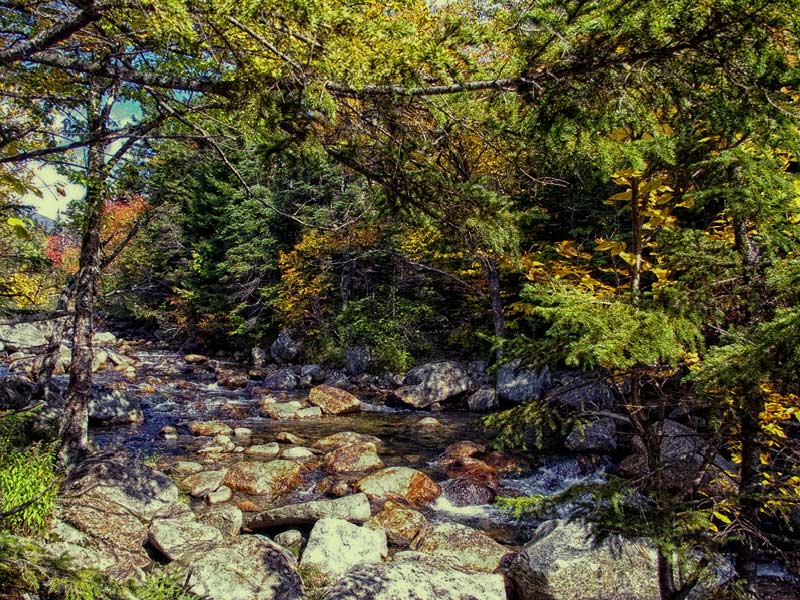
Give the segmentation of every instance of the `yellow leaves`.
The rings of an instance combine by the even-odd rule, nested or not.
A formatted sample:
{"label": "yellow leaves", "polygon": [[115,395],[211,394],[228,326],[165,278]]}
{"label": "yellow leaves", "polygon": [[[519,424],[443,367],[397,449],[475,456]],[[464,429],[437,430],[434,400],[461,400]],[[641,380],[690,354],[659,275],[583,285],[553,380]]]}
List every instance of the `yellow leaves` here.
{"label": "yellow leaves", "polygon": [[606,240],[603,238],[597,238],[595,241],[594,251],[607,251],[613,256],[618,255],[626,250],[626,242],[615,240]]}
{"label": "yellow leaves", "polygon": [[576,247],[576,240],[564,240],[554,244],[555,250],[561,255],[570,258],[591,259],[592,255],[584,251],[580,247]]}
{"label": "yellow leaves", "polygon": [[629,265],[634,265],[636,261],[636,257],[634,254],[627,252],[620,252],[619,257]]}

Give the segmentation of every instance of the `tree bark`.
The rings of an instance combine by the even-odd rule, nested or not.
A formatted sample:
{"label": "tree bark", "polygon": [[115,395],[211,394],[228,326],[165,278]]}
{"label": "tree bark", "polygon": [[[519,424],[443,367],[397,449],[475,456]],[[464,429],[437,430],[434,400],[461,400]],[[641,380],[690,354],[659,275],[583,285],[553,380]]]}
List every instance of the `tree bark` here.
{"label": "tree bark", "polygon": [[641,211],[639,187],[639,181],[636,177],[631,179],[631,201],[633,248],[634,262],[632,266],[631,289],[633,304],[639,307],[641,298],[641,271],[643,256],[643,223],[641,215]]}
{"label": "tree bark", "polygon": [[[101,242],[100,231],[106,193],[106,178],[103,142],[89,145],[87,159],[87,178],[82,241],[78,269],[75,280],[75,317],[73,333],[73,351],[66,405],[60,431],[61,445],[59,452],[59,462],[64,466],[70,466],[79,460],[89,450],[88,433],[88,414],[92,391],[92,369],[93,353],[92,342],[94,307],[99,270]],[[87,125],[90,134],[102,133],[105,126],[105,116],[102,108],[103,90],[97,85],[92,85],[87,103]]]}
{"label": "tree bark", "polygon": [[492,313],[494,335],[500,339],[505,339],[506,333],[504,317],[498,266],[494,259],[482,254],[479,258],[484,272]]}

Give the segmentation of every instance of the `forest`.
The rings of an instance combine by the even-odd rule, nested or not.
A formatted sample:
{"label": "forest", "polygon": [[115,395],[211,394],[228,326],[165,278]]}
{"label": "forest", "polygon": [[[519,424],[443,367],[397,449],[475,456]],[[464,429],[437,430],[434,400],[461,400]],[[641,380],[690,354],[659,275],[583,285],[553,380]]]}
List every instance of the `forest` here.
{"label": "forest", "polygon": [[[463,598],[526,600],[800,599],[800,3],[796,0],[204,0],[0,0],[0,600]],[[440,494],[456,507],[479,506],[515,525],[508,538],[442,515]],[[574,461],[583,476],[552,491],[520,486],[557,456]],[[332,513],[285,517],[290,507],[351,501],[370,499],[364,519]],[[356,528],[334,541],[361,558],[343,568],[319,548],[334,526]],[[415,474],[404,493],[374,492],[371,477],[413,467]],[[554,566],[537,555],[547,543],[584,549]],[[103,402],[135,403],[138,417],[100,416]],[[223,507],[239,519],[232,533],[207,524]],[[377,530],[385,537],[362,543],[389,549],[373,561],[356,545]],[[36,213],[45,201],[63,206],[55,222]],[[417,450],[392,446],[399,434],[419,437]],[[780,584],[765,575],[767,563],[781,570]],[[468,561],[458,553],[482,535]],[[80,193],[44,179],[47,170]],[[159,402],[179,406],[166,418]]]}

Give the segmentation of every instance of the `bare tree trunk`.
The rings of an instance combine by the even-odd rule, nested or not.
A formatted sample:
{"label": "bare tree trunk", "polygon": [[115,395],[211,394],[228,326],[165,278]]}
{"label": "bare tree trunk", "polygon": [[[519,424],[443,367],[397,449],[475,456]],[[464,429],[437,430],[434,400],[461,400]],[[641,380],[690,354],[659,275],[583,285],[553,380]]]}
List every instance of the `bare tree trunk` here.
{"label": "bare tree trunk", "polygon": [[[88,451],[88,413],[92,390],[92,369],[93,353],[92,342],[94,306],[99,270],[101,241],[100,233],[103,211],[105,205],[106,179],[104,154],[105,144],[96,142],[89,146],[87,162],[87,187],[84,212],[83,233],[78,270],[75,281],[75,319],[74,323],[72,359],[66,405],[60,432],[62,446],[59,451],[59,462],[65,466],[73,464]],[[100,139],[105,128],[105,116],[102,107],[102,90],[93,84],[87,104],[87,121],[89,134]]]}
{"label": "bare tree trunk", "polygon": [[641,213],[639,186],[639,181],[636,177],[631,179],[631,202],[633,245],[634,262],[632,266],[631,291],[634,305],[639,306],[641,298],[641,272],[643,256],[643,225]]}
{"label": "bare tree trunk", "polygon": [[[65,323],[61,326],[55,325],[48,346],[38,373],[36,377],[36,387],[32,396],[51,402],[51,383],[57,362],[60,356],[60,347],[63,340],[66,336],[70,327],[70,320],[66,319]],[[65,283],[57,304],[56,311],[63,312],[67,310],[72,295],[75,278],[71,275]]]}
{"label": "bare tree trunk", "polygon": [[504,319],[499,272],[497,264],[493,258],[485,255],[480,255],[479,257],[484,273],[491,305],[494,334],[497,338],[504,339],[506,335],[505,323]]}

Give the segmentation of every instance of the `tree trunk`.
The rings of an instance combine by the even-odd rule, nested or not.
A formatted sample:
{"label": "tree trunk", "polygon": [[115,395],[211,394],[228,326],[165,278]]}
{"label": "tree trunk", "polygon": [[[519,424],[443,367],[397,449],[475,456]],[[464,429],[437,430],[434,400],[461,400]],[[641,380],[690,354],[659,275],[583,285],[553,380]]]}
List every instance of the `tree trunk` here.
{"label": "tree trunk", "polygon": [[488,294],[491,305],[494,334],[498,339],[505,339],[506,334],[500,283],[499,272],[496,261],[492,258],[482,254],[479,258],[484,272],[484,276],[487,284]]}
{"label": "tree trunk", "polygon": [[[62,445],[59,451],[59,462],[64,466],[73,465],[88,451],[88,414],[92,391],[92,369],[93,353],[92,342],[94,306],[99,269],[101,241],[100,230],[105,203],[106,179],[103,143],[99,142],[89,145],[87,160],[87,186],[84,211],[83,232],[78,271],[75,280],[75,314],[72,359],[66,405],[60,431]],[[89,134],[101,139],[105,126],[105,120],[102,108],[102,90],[93,85],[87,103],[87,121]]]}
{"label": "tree trunk", "polygon": [[641,214],[639,187],[639,180],[636,178],[631,178],[631,201],[633,248],[634,261],[632,265],[631,292],[634,305],[639,307],[641,296],[641,271],[643,256],[643,224]]}
{"label": "tree trunk", "polygon": [[[51,383],[57,362],[60,356],[60,347],[63,340],[68,334],[70,326],[69,318],[63,325],[54,327],[45,355],[36,377],[36,387],[33,394],[34,398],[40,398],[49,403],[52,399]],[[58,301],[56,311],[63,312],[68,310],[69,302],[72,296],[75,277],[70,275],[65,283],[64,287]]]}

